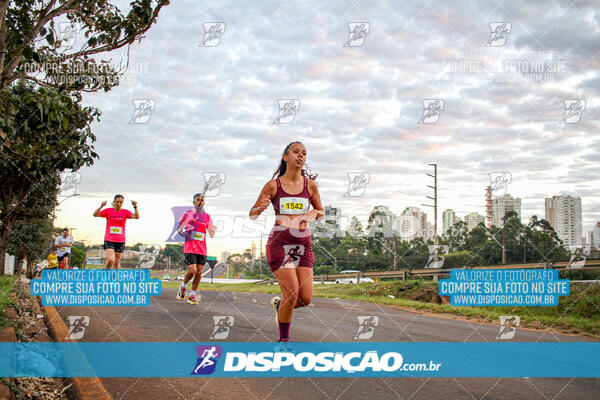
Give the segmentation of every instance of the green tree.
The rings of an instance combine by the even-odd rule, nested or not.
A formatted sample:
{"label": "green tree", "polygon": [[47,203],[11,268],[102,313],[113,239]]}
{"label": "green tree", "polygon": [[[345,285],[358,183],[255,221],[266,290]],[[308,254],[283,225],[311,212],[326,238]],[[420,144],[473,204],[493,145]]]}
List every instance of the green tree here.
{"label": "green tree", "polygon": [[548,221],[543,219],[539,220],[534,214],[531,218],[524,235],[524,240],[527,254],[531,254],[532,258],[536,261],[543,261],[550,262],[560,260],[569,260],[569,251],[562,247],[562,242]]}
{"label": "green tree", "polygon": [[76,266],[81,269],[84,261],[86,257],[86,251],[84,246],[78,243],[75,243],[71,248],[71,255],[69,263],[70,263],[71,267]]}
{"label": "green tree", "polygon": [[376,206],[371,212],[369,216],[367,228],[368,236],[371,237],[375,237],[379,239],[386,237],[390,237],[394,235],[393,226],[393,214],[384,206]]}
{"label": "green tree", "polygon": [[[338,271],[348,269],[360,269],[362,263],[364,265],[365,258],[365,254],[367,251],[367,242],[365,238],[362,234],[359,236],[355,236],[346,231],[344,236],[340,240],[340,244],[336,252],[338,264]],[[355,234],[363,232],[360,228],[360,224],[357,219],[356,221],[359,228],[355,233]],[[326,263],[329,264],[331,260]]]}
{"label": "green tree", "polygon": [[443,268],[461,268],[465,266],[470,266],[474,264],[475,256],[465,249],[461,251],[449,253],[443,256],[445,256]]}
{"label": "green tree", "polygon": [[246,263],[246,257],[242,254],[236,253],[229,256],[227,262],[229,266],[230,270],[234,277],[238,275],[245,269],[246,269],[247,264]]}
{"label": "green tree", "polygon": [[174,265],[184,269],[185,263],[183,252],[183,245],[177,244],[167,244],[160,254],[160,257],[164,259],[169,257],[172,266]]}
{"label": "green tree", "polygon": [[76,170],[85,165],[92,165],[97,155],[93,150],[94,136],[91,131],[91,123],[99,118],[99,110],[81,106],[81,96],[46,88],[35,88],[30,84],[20,83],[0,93],[0,129],[5,132],[6,140],[0,142],[0,179],[2,186],[0,193],[0,265],[3,265],[5,253],[11,231],[21,223],[29,223],[32,219],[48,217],[56,205],[56,198],[60,181],[60,172],[67,170]]}
{"label": "green tree", "polygon": [[466,227],[465,221],[458,221],[451,226],[448,230],[440,239],[440,244],[447,245],[449,246],[449,251],[452,252],[457,251],[462,248],[465,244],[468,234]]}
{"label": "green tree", "polygon": [[[161,9],[169,4],[169,0],[132,0],[129,11],[126,16],[111,2],[104,0],[22,0],[16,1],[0,0],[0,92],[6,89],[18,79],[30,80],[40,85],[70,90],[78,90],[95,91],[101,89],[107,91],[118,84],[118,78],[122,73],[124,68],[120,66],[112,66],[106,61],[97,62],[92,56],[112,51],[139,41],[157,19]],[[85,43],[69,47],[67,30],[83,39]],[[71,25],[65,25],[64,20],[68,20]]]}
{"label": "green tree", "polygon": [[416,268],[424,268],[429,258],[429,244],[421,237],[417,237],[410,241],[410,248],[405,252],[404,259],[411,269]]}
{"label": "green tree", "polygon": [[[7,251],[14,255],[17,261],[16,265],[20,266],[23,259],[27,259],[28,263],[27,274],[30,278],[33,274],[35,263],[45,259],[52,250],[53,242],[52,222],[49,217],[33,219],[25,223],[18,223],[16,227],[10,233]],[[16,273],[21,274],[20,268],[17,268]]]}

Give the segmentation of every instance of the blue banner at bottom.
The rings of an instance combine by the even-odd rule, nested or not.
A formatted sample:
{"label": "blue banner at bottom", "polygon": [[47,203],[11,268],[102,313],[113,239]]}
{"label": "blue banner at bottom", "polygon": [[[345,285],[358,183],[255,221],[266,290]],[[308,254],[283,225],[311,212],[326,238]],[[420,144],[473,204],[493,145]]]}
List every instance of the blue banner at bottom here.
{"label": "blue banner at bottom", "polygon": [[600,343],[439,343],[371,342],[367,343],[347,342],[294,342],[283,348],[276,348],[274,343],[225,342],[199,343],[87,343],[0,343],[0,376],[7,377],[600,377]]}

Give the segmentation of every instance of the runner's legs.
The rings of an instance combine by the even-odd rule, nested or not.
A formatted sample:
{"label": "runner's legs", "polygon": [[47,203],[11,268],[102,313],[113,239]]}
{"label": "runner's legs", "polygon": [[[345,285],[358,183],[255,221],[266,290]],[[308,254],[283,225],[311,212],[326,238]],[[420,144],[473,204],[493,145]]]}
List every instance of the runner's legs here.
{"label": "runner's legs", "polygon": [[183,284],[185,285],[191,280],[194,278],[195,280],[195,276],[197,272],[197,264],[190,264],[189,266],[188,264],[188,269],[185,275],[184,274]]}
{"label": "runner's legs", "polygon": [[120,267],[120,261],[122,254],[123,253],[116,252],[115,254],[115,258],[114,269],[119,269]]}
{"label": "runner's legs", "polygon": [[278,322],[285,323],[291,323],[293,311],[298,300],[299,283],[295,268],[287,268],[283,267],[276,270],[274,274],[277,279],[282,292],[282,299],[279,307],[278,316]]}
{"label": "runner's legs", "polygon": [[106,256],[105,265],[107,269],[108,269],[112,268],[115,264],[115,253],[114,249],[109,249],[111,248],[107,249],[105,254]]}
{"label": "runner's legs", "polygon": [[298,297],[294,308],[304,307],[309,305],[312,300],[313,295],[314,291],[313,284],[313,268],[300,266],[295,269],[298,281]]}
{"label": "runner's legs", "polygon": [[197,290],[201,280],[202,271],[203,269],[203,265],[197,264],[196,265],[196,272],[194,275],[192,285],[192,290],[195,291]]}

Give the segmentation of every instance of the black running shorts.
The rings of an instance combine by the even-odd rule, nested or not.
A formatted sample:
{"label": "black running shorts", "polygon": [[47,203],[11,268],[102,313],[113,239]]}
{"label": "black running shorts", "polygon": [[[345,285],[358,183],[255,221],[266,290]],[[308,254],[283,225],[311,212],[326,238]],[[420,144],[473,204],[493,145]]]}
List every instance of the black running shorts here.
{"label": "black running shorts", "polygon": [[186,265],[190,265],[197,264],[197,265],[204,266],[205,263],[206,265],[206,255],[197,254],[191,253],[184,253],[184,257],[185,259]]}
{"label": "black running shorts", "polygon": [[104,250],[112,249],[113,250],[117,253],[123,253],[125,245],[125,243],[124,242],[120,242],[104,241]]}

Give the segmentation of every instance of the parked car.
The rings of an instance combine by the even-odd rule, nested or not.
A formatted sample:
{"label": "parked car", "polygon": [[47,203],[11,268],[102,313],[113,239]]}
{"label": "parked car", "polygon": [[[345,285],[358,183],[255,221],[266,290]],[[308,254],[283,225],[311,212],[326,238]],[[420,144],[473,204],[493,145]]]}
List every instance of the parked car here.
{"label": "parked car", "polygon": [[[353,278],[340,278],[336,279],[335,283],[338,284],[338,283],[343,284],[352,284],[356,283],[356,279],[355,277]],[[361,277],[360,279],[360,283],[365,283],[374,282],[374,280],[370,278],[366,277]]]}
{"label": "parked car", "polygon": [[170,276],[168,274],[164,274],[163,277],[164,280],[170,280]]}
{"label": "parked car", "polygon": [[176,280],[180,280],[183,281],[184,279],[184,275],[178,275],[176,278]]}

